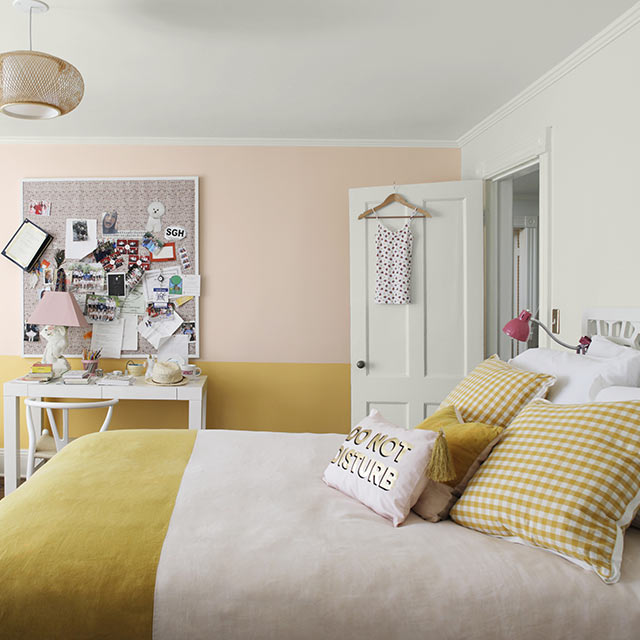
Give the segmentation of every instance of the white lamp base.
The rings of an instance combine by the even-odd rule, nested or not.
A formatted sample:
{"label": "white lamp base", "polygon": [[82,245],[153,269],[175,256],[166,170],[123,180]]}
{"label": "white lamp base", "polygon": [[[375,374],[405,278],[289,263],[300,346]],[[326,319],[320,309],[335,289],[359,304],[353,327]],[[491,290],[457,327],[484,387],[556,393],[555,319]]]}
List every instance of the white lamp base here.
{"label": "white lamp base", "polygon": [[52,364],[53,377],[59,377],[71,369],[69,363],[62,355],[66,350],[68,345],[67,336],[67,328],[59,326],[45,326],[41,334],[47,341],[47,345],[42,360],[43,364]]}

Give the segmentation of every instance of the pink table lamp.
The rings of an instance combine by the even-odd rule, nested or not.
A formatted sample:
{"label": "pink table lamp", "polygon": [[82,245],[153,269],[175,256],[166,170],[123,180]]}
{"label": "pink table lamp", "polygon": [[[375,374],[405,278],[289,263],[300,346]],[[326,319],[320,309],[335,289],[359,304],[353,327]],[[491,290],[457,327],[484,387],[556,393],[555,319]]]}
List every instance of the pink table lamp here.
{"label": "pink table lamp", "polygon": [[532,316],[528,310],[523,310],[518,317],[511,320],[503,327],[503,333],[512,338],[525,343],[528,339],[530,334],[530,323],[535,323],[539,326],[557,343],[564,347],[583,354],[586,352],[591,341],[587,336],[581,338],[580,344],[573,346],[566,343],[555,337],[544,324]]}
{"label": "pink table lamp", "polygon": [[44,325],[44,329],[39,333],[47,339],[47,345],[41,362],[52,365],[54,377],[58,377],[70,369],[69,363],[62,355],[66,350],[68,345],[67,336],[67,327],[88,327],[89,325],[82,312],[74,296],[70,292],[54,291],[45,292],[27,321],[30,324]]}

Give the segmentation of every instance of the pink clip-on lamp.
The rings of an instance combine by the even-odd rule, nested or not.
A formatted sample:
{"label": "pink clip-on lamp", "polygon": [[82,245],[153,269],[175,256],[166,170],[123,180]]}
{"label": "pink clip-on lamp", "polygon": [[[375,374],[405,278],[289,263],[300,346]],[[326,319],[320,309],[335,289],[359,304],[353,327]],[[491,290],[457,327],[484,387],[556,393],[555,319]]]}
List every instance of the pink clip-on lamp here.
{"label": "pink clip-on lamp", "polygon": [[587,336],[583,336],[580,340],[578,345],[574,346],[568,344],[555,337],[544,324],[532,316],[528,310],[523,310],[518,317],[511,320],[503,327],[503,333],[516,340],[523,342],[527,342],[530,334],[530,323],[534,323],[541,327],[549,336],[554,341],[564,347],[572,350],[580,354],[585,354],[592,340]]}

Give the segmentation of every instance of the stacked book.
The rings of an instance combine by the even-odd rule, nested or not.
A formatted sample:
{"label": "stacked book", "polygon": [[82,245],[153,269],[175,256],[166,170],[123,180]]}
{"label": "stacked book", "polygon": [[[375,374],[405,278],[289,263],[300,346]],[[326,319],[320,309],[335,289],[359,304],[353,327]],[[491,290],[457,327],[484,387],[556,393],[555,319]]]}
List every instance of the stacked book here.
{"label": "stacked book", "polygon": [[128,386],[134,384],[135,380],[134,376],[126,375],[121,375],[107,374],[97,380],[97,384],[103,386]]}
{"label": "stacked book", "polygon": [[45,364],[38,362],[31,366],[30,372],[17,380],[20,382],[35,383],[45,383],[50,381],[53,377],[52,364]]}
{"label": "stacked book", "polygon": [[81,370],[70,370],[62,375],[62,379],[64,384],[76,385],[85,385],[90,383],[91,379],[91,375],[89,371]]}

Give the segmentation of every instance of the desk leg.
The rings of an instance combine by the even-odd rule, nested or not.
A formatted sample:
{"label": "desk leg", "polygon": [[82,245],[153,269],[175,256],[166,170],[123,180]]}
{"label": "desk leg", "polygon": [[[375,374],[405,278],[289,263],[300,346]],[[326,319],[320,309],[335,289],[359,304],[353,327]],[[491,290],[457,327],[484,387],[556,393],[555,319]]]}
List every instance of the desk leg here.
{"label": "desk leg", "polygon": [[202,410],[201,429],[207,429],[207,391],[206,386],[204,389],[202,403]]}
{"label": "desk leg", "polygon": [[189,408],[188,425],[189,429],[194,429],[198,430],[204,428],[203,415],[203,398],[196,400],[189,400]]}
{"label": "desk leg", "polygon": [[4,487],[5,495],[7,495],[17,488],[20,474],[20,442],[19,419],[20,397],[4,395]]}

